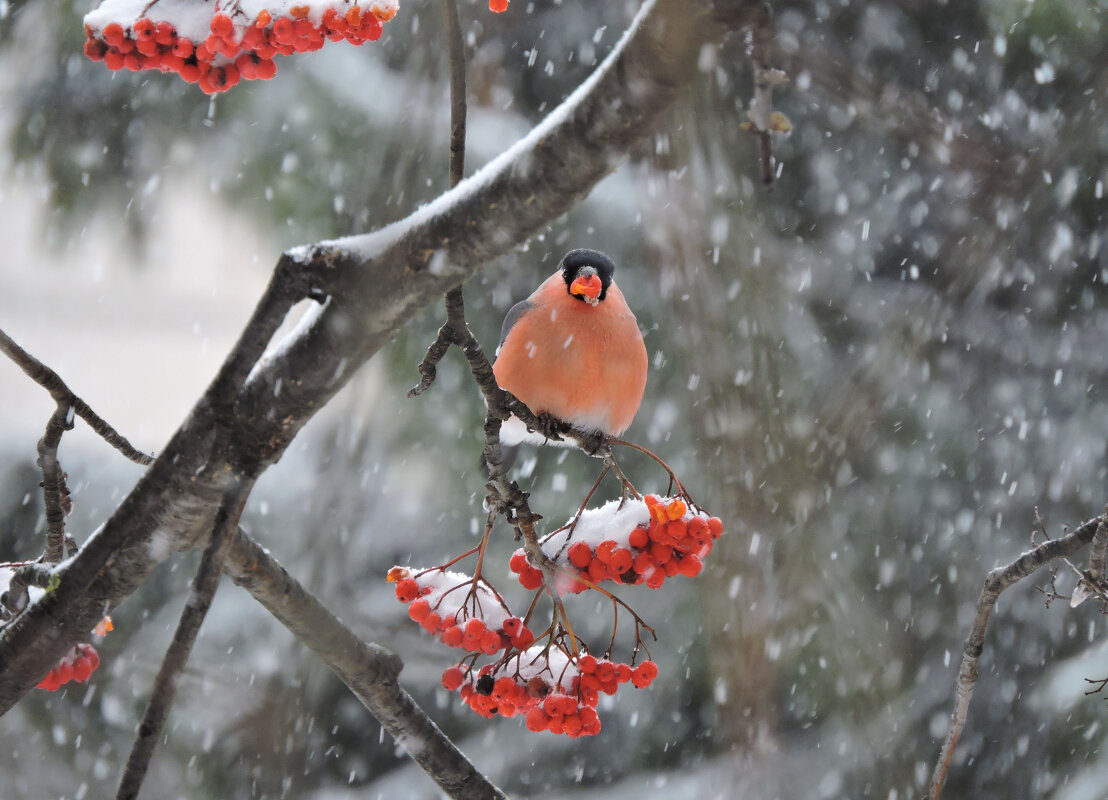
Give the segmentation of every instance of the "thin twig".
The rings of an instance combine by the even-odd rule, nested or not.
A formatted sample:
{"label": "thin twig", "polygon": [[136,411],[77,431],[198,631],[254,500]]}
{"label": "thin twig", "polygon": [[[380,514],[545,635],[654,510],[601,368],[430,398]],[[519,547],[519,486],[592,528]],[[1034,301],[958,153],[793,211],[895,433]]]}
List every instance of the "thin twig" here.
{"label": "thin twig", "polygon": [[175,696],[180,676],[186,665],[203,621],[210,606],[221,577],[226,556],[251,483],[236,477],[227,488],[216,514],[212,535],[203,553],[188,599],[172,641],[165,655],[123,773],[117,794],[117,800],[128,800],[137,797]]}
{"label": "thin twig", "polygon": [[978,663],[983,650],[988,619],[1001,593],[1008,588],[1052,561],[1072,555],[1092,541],[1096,532],[1108,519],[1108,515],[1102,515],[1084,523],[1071,533],[1059,538],[1049,540],[1022,555],[1010,564],[991,570],[986,578],[978,600],[976,613],[970,633],[965,643],[956,685],[955,702],[950,725],[933,772],[927,800],[938,800],[949,768],[955,747],[966,723],[968,707],[978,675]]}
{"label": "thin twig", "polygon": [[771,132],[782,129],[773,112],[772,93],[773,87],[787,80],[783,71],[771,67],[772,47],[777,35],[772,10],[768,4],[764,4],[755,22],[748,31],[749,41],[748,49],[753,65],[753,96],[748,112],[750,130],[758,135],[763,184],[769,188],[773,187],[776,177],[776,163],[773,153]]}
{"label": "thin twig", "polygon": [[94,432],[129,459],[141,465],[152,464],[152,457],[135,448],[109,424],[95,413],[88,405],[69,388],[56,372],[45,365],[14,342],[4,331],[0,329],[0,351],[9,357],[29,377],[49,392],[58,405],[71,407],[74,415],[84,420]]}
{"label": "thin twig", "polygon": [[[466,65],[463,39],[458,9],[455,0],[442,0],[442,5],[450,67],[450,94],[451,128],[449,142],[449,185],[452,189],[462,180],[464,173],[467,110]],[[429,388],[436,378],[436,367],[452,344],[459,344],[465,324],[462,288],[460,283],[448,291],[445,296],[447,321],[439,330],[418,368],[421,376],[420,382],[407,392],[409,398],[417,397]]]}

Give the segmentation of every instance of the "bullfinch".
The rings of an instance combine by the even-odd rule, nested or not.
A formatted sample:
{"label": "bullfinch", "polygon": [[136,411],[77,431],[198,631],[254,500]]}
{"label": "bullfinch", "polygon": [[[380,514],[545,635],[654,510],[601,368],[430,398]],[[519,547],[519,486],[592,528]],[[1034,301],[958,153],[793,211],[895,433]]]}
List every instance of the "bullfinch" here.
{"label": "bullfinch", "polygon": [[[629,427],[642,401],[647,375],[648,354],[636,320],[614,280],[615,265],[608,256],[595,250],[575,249],[566,254],[555,273],[542,283],[531,296],[511,308],[504,321],[493,371],[500,387],[516,396],[537,415],[548,414],[585,433],[619,435]],[[510,446],[525,441],[542,443],[547,441],[541,433],[529,433],[521,421],[513,417],[502,425],[501,443]]]}

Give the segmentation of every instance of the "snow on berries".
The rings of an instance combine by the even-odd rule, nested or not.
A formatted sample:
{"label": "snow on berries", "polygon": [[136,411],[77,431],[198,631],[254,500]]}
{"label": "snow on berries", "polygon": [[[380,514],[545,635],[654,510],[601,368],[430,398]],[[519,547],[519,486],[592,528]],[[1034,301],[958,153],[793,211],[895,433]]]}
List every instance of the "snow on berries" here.
{"label": "snow on berries", "polygon": [[79,643],[72,648],[44,678],[37,684],[37,688],[51,691],[55,691],[71,681],[86,682],[99,665],[100,659],[94,647],[87,643]]}
{"label": "snow on berries", "polygon": [[621,685],[629,682],[637,688],[646,688],[659,672],[653,661],[646,661],[635,667],[586,654],[575,657],[558,647],[536,645],[511,657],[475,670],[459,665],[449,667],[443,674],[442,684],[448,691],[459,691],[463,702],[485,718],[523,716],[528,729],[576,737],[598,734],[602,726],[596,709],[601,693],[613,695]]}
{"label": "snow on berries", "polygon": [[[556,564],[564,568],[565,574],[559,574],[557,589],[562,593],[579,593],[608,579],[628,586],[645,582],[649,588],[660,588],[667,578],[679,575],[694,577],[701,571],[704,557],[711,551],[714,541],[724,532],[721,520],[692,510],[685,498],[648,495],[641,500],[611,501],[600,508],[583,511],[577,520],[552,533],[541,542],[542,551]],[[536,588],[542,584],[542,574],[521,549],[512,555],[509,565],[525,588]]]}
{"label": "snow on berries", "polygon": [[509,647],[524,649],[534,641],[534,635],[521,619],[512,615],[501,597],[488,585],[465,574],[437,568],[420,571],[398,566],[389,571],[388,581],[396,583],[395,593],[399,601],[408,604],[408,616],[447,646],[460,648],[467,652],[493,655]]}
{"label": "snow on berries", "polygon": [[328,41],[347,41],[356,45],[381,38],[382,25],[398,13],[398,0],[215,0],[107,0],[85,17],[85,56],[95,61],[102,61],[111,70],[138,71],[152,69],[174,73],[209,94],[226,91],[241,80],[270,79],[277,73],[275,56],[318,50]]}

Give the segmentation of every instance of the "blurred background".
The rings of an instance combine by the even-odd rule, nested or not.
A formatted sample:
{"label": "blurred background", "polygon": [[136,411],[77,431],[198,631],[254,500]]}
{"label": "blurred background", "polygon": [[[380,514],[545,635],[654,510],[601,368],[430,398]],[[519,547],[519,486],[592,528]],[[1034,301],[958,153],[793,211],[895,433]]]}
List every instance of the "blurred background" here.
{"label": "blurred background", "polygon": [[[661,676],[648,691],[626,690],[602,708],[603,732],[590,740],[525,733],[519,721],[479,719],[436,686],[451,655],[417,630],[382,578],[392,564],[436,565],[474,545],[482,524],[481,403],[456,352],[446,358],[434,389],[416,401],[404,398],[443,312],[431,308],[412,321],[307,428],[256,488],[243,524],[358,634],[393,648],[407,663],[401,680],[471,759],[514,797],[907,798],[922,795],[948,722],[958,661],[985,572],[1030,547],[1036,507],[1051,536],[1104,508],[1108,312],[1105,215],[1108,2],[1099,0],[963,0],[959,2],[775,2],[779,61],[792,79],[775,97],[795,131],[776,145],[782,171],[773,192],[761,187],[755,139],[739,129],[752,88],[742,41],[705,51],[687,91],[659,130],[575,210],[465,287],[472,328],[491,351],[505,311],[550,273],[566,249],[585,245],[609,252],[644,332],[652,364],[646,399],[628,437],[658,452],[728,529],[700,577],[622,593],[657,630]],[[174,77],[110,72],[80,56],[85,2],[0,2],[0,325],[142,449],[158,452],[217,370],[286,246],[372,229],[403,217],[447,187],[448,95],[440,3],[405,0],[380,41],[283,59],[277,80],[242,85],[212,101]],[[238,588],[225,584],[205,625],[147,784],[150,796],[196,798],[435,798],[438,793],[332,674]],[[944,797],[1102,798],[1108,776],[1104,694],[1086,696],[1089,680],[1108,677],[1101,608],[1048,602],[1046,571],[1005,594],[993,618],[969,719]],[[195,566],[195,556],[166,563],[114,616],[117,629],[98,646],[104,662],[88,686],[32,694],[0,720],[4,796],[85,798],[111,795]],[[504,150],[571,92],[616,42],[640,3],[516,2],[501,16],[462,0],[470,74],[469,173]],[[53,403],[6,361],[0,374],[0,561],[38,555],[44,525],[34,453]],[[107,517],[141,472],[78,426],[59,451],[76,506],[68,527],[80,542]],[[581,453],[525,452],[517,474],[552,527],[576,510],[597,470]],[[599,642],[607,638],[608,608],[583,595],[570,608]],[[643,490],[665,490],[664,476],[647,460],[627,457],[623,466]],[[520,602],[506,567],[511,535],[498,528],[493,579]],[[1063,568],[1054,588],[1068,595],[1075,579]]]}

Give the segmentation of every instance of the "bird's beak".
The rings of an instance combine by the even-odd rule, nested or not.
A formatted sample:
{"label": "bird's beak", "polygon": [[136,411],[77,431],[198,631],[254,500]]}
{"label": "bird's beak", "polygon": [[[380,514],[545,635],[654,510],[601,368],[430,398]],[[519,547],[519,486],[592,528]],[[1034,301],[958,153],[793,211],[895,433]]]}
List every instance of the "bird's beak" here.
{"label": "bird's beak", "polygon": [[604,286],[599,276],[593,270],[583,270],[577,276],[571,284],[570,289],[571,294],[581,297],[591,304],[595,306]]}

